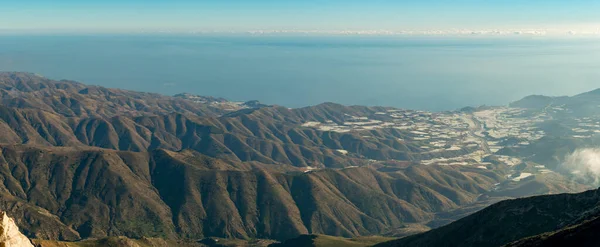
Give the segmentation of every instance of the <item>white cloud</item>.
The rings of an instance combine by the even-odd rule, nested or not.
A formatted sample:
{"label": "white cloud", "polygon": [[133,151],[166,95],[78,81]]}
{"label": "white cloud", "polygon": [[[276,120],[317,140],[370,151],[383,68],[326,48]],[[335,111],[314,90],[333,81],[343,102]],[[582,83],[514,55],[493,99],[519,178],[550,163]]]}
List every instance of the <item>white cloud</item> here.
{"label": "white cloud", "polygon": [[562,168],[568,171],[575,176],[578,180],[595,185],[600,185],[600,148],[585,148],[581,149],[577,149],[566,157],[563,163]]}
{"label": "white cloud", "polygon": [[[577,29],[547,28],[539,28],[535,29],[474,29],[420,30],[261,30],[263,29],[241,32],[253,35],[276,35],[291,34],[314,35],[365,35],[398,36],[566,36],[596,36],[600,37],[600,29]],[[218,32],[208,32],[196,31],[193,33],[220,33]]]}

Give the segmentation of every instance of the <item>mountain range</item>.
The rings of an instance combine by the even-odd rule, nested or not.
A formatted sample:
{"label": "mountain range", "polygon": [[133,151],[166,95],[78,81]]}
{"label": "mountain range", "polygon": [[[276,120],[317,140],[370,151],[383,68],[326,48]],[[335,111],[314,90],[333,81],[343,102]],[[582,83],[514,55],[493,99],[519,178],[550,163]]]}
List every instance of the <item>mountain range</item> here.
{"label": "mountain range", "polygon": [[[106,239],[119,242],[118,237],[194,242],[209,237],[237,239],[271,239],[283,241],[307,234],[319,234],[347,237],[378,235],[402,237],[436,228],[431,231],[385,244],[397,246],[451,246],[462,238],[474,244],[502,244],[554,230],[577,219],[561,215],[548,220],[532,214],[532,225],[489,224],[472,230],[478,232],[469,239],[465,227],[482,225],[484,221],[493,221],[515,201],[503,201],[473,215],[467,216],[494,203],[507,199],[533,195],[583,191],[592,187],[558,172],[547,172],[539,166],[555,169],[556,164],[551,160],[529,155],[543,150],[557,154],[561,149],[553,138],[574,138],[553,135],[558,128],[546,129],[547,137],[533,140],[526,146],[508,146],[493,153],[480,139],[487,138],[500,143],[500,137],[476,137],[474,128],[483,126],[474,117],[453,112],[443,114],[476,123],[471,127],[458,124],[463,133],[455,138],[474,139],[460,148],[451,139],[438,150],[430,151],[431,147],[412,126],[418,121],[429,122],[430,112],[403,112],[410,123],[406,126],[395,126],[400,109],[386,107],[346,106],[333,103],[294,109],[257,102],[233,102],[220,98],[183,94],[170,96],[91,86],[71,81],[56,81],[31,73],[0,73],[0,186],[0,208],[12,217],[25,235],[38,241],[78,241],[90,239]],[[531,103],[517,102],[516,106],[534,111],[545,110],[557,100],[544,98]],[[587,206],[567,204],[562,208],[543,209],[546,204],[540,202],[540,210],[556,210],[573,216],[580,215]],[[508,229],[523,226],[519,234],[494,231],[495,242],[480,242],[496,227]],[[462,157],[472,166],[460,163],[422,165],[424,161],[444,162]],[[518,199],[519,203],[537,208],[536,199]],[[514,164],[506,161],[509,154],[520,160]],[[480,150],[485,157],[480,160],[474,157]],[[522,215],[513,215],[506,220],[514,220]],[[529,240],[542,241],[549,236]],[[585,144],[574,144],[574,149]]]}

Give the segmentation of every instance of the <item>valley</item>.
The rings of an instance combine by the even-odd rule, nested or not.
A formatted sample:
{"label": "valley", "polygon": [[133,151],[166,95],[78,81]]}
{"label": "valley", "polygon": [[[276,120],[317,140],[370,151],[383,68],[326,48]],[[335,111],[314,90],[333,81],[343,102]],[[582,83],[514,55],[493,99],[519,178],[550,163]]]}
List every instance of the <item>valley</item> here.
{"label": "valley", "polygon": [[[452,166],[467,166],[485,170],[497,170],[500,166],[505,173],[506,179],[503,183],[498,183],[491,192],[502,190],[502,186],[507,185],[513,187],[517,184],[540,177],[548,177],[561,176],[542,164],[536,164],[526,156],[515,153],[510,153],[506,150],[526,149],[532,145],[543,143],[548,131],[553,135],[555,130],[543,128],[546,123],[558,121],[572,130],[563,138],[582,139],[592,139],[596,133],[600,133],[600,123],[588,117],[582,118],[575,118],[573,122],[562,116],[556,114],[557,108],[545,108],[539,111],[525,108],[507,107],[480,107],[451,112],[439,112],[435,113],[419,111],[392,109],[362,117],[347,115],[345,121],[337,123],[332,120],[326,120],[322,122],[303,122],[302,127],[342,133],[351,132],[359,133],[366,138],[380,138],[371,134],[371,130],[382,129],[398,129],[404,137],[397,140],[415,147],[415,152],[411,161],[423,165]],[[520,169],[517,165],[525,165],[529,169]],[[347,155],[348,150],[337,150]],[[532,192],[522,192],[525,195]]]}

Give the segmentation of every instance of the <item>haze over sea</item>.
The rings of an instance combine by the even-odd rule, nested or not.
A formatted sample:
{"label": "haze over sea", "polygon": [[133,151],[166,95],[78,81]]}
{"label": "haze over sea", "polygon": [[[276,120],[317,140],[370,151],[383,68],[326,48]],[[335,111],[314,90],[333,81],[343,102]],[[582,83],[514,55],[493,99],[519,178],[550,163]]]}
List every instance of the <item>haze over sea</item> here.
{"label": "haze over sea", "polygon": [[490,105],[504,105],[529,94],[572,95],[600,87],[600,39],[527,37],[458,37],[348,36],[254,35],[4,35],[0,38],[0,71],[24,71],[37,73],[53,79],[69,79],[102,86],[171,94],[186,92],[200,95],[217,96],[237,101],[254,100],[291,107],[300,107],[326,102],[363,105],[378,105],[427,110],[454,110],[465,106]]}

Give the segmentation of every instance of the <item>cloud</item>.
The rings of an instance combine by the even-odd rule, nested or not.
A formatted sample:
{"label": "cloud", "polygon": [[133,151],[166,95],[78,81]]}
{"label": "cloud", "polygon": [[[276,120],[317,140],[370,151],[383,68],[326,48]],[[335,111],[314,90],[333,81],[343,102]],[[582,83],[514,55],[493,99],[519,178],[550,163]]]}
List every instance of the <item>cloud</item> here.
{"label": "cloud", "polygon": [[600,31],[591,29],[587,30],[568,30],[556,28],[539,28],[537,29],[452,29],[430,30],[258,30],[246,31],[245,33],[253,35],[268,35],[285,34],[330,35],[378,35],[401,36],[575,36],[600,36]]}
{"label": "cloud", "polygon": [[571,173],[577,180],[597,186],[600,185],[600,148],[584,148],[575,150],[572,154],[567,155],[562,165],[562,168]]}

